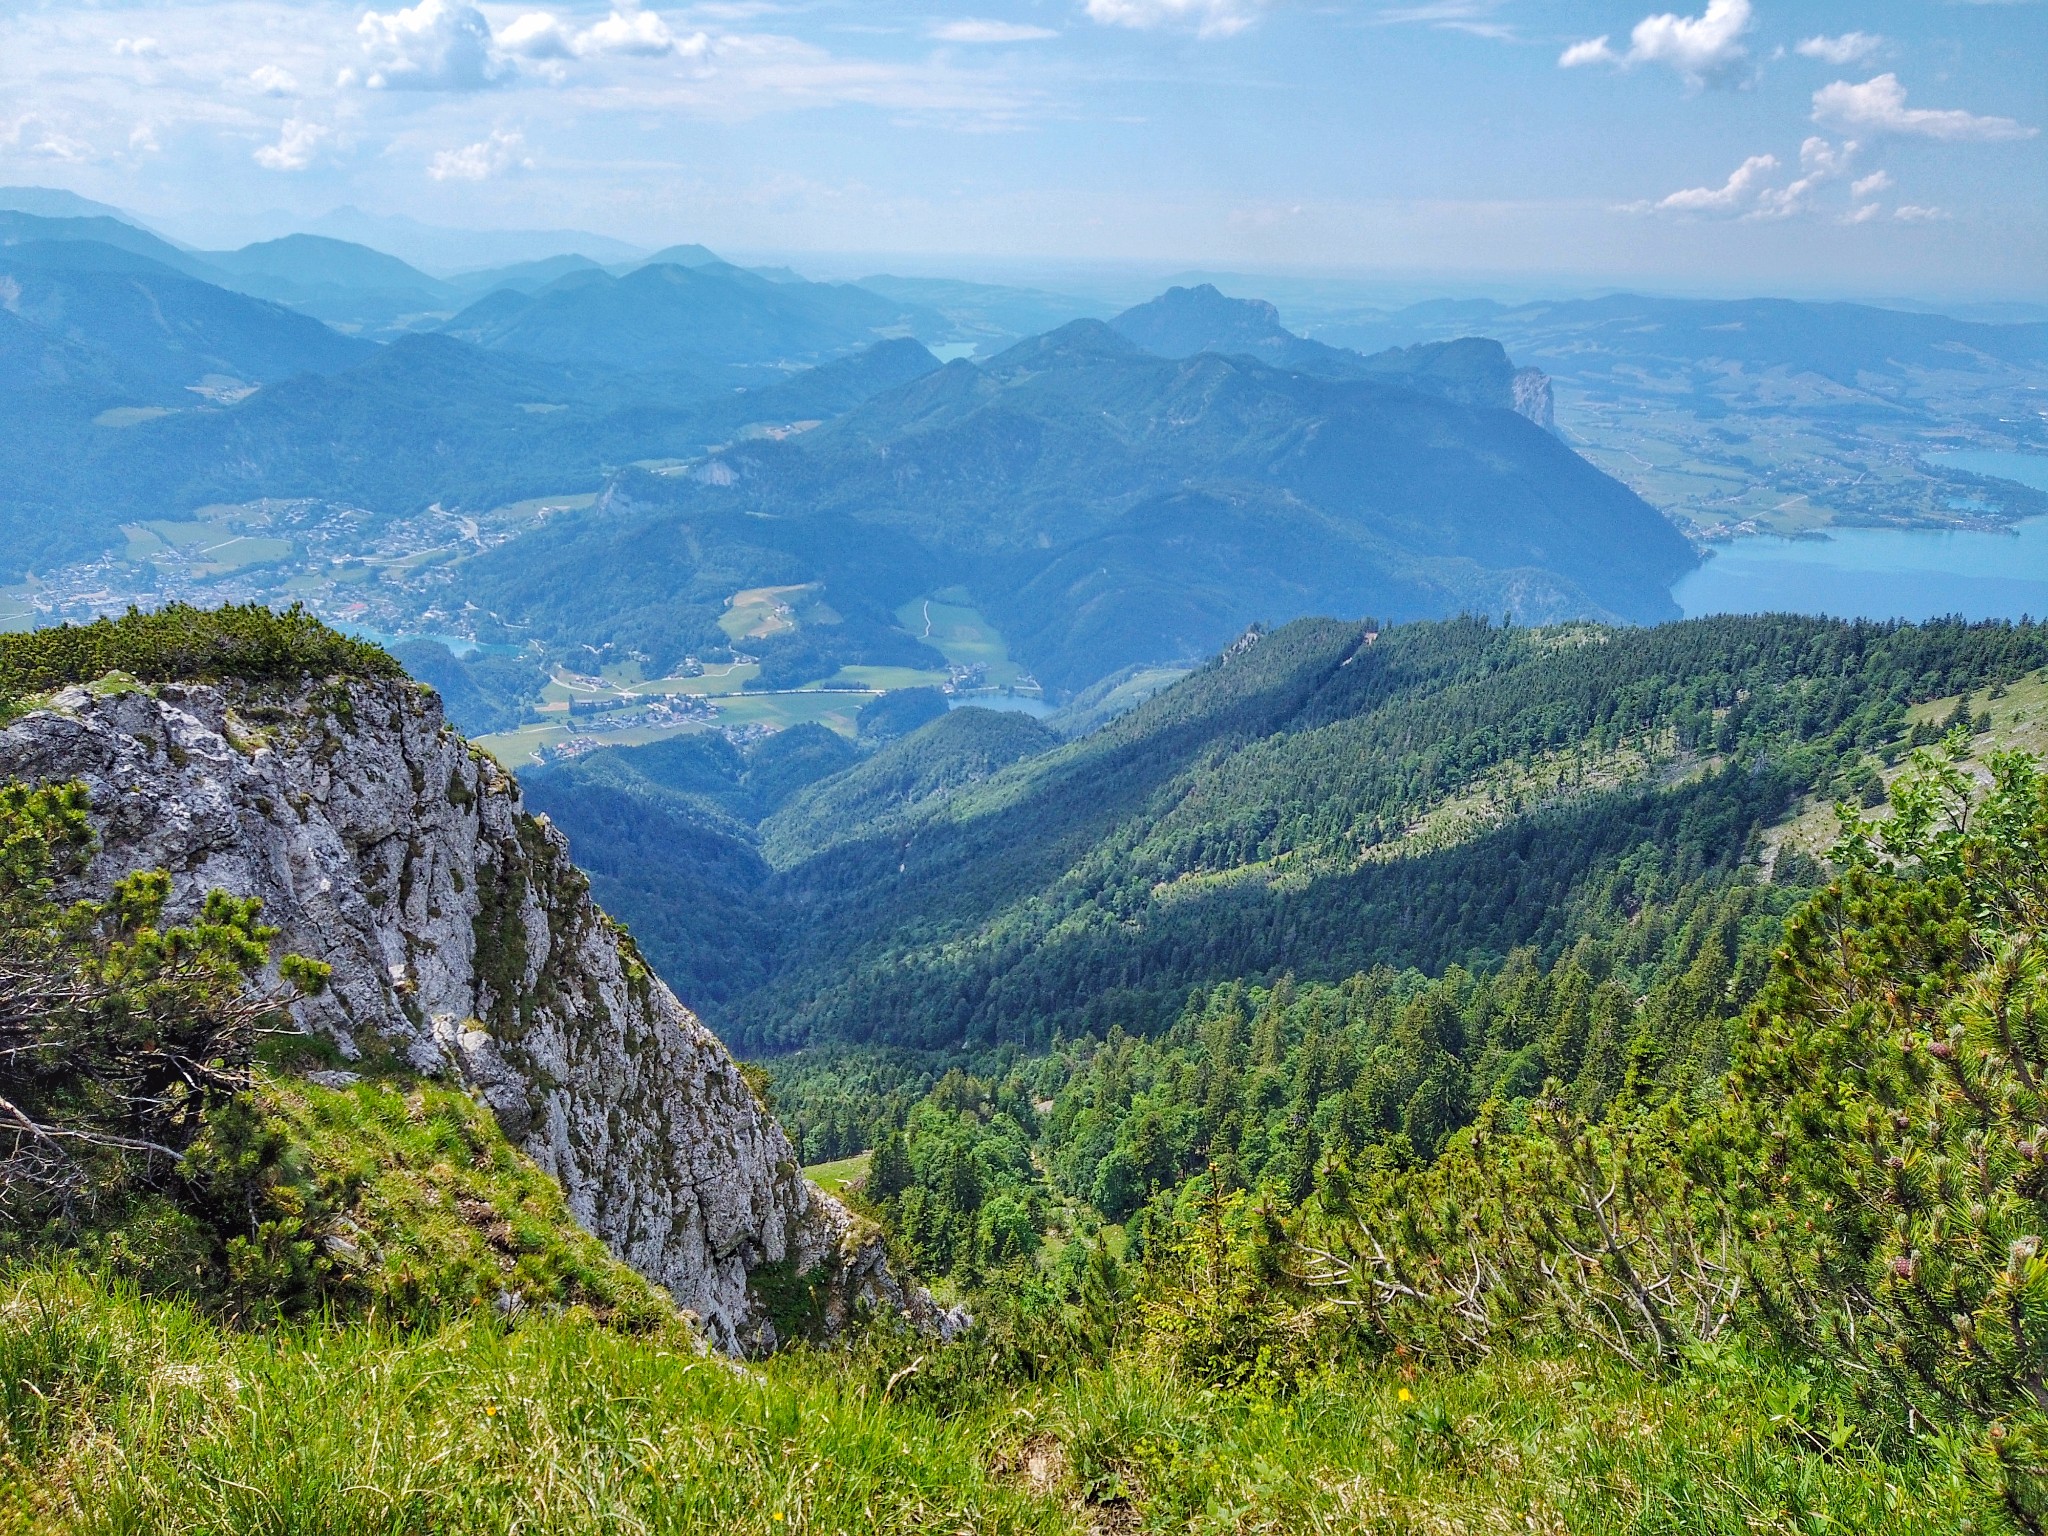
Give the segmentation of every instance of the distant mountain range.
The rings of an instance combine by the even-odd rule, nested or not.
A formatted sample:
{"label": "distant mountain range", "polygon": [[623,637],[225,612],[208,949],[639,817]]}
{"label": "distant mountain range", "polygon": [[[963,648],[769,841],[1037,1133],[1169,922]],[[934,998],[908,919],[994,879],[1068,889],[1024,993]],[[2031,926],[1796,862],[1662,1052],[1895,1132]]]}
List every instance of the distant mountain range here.
{"label": "distant mountain range", "polygon": [[[1688,544],[1654,508],[1557,440],[1542,361],[1622,372],[1655,358],[1710,372],[1721,360],[1849,378],[1974,360],[2030,367],[2048,354],[2048,325],[1990,325],[1844,305],[1614,298],[1516,307],[1446,301],[1297,334],[1271,305],[1197,282],[1099,320],[1058,294],[936,279],[878,277],[852,285],[739,268],[697,244],[609,262],[570,252],[450,278],[332,235],[300,233],[227,252],[191,252],[86,200],[37,193],[0,212],[0,388],[15,427],[0,444],[0,581],[123,545],[122,524],[268,498],[345,507],[370,522],[436,509],[467,515],[530,498],[595,492],[596,505],[449,566],[446,581],[479,621],[564,646],[616,643],[659,663],[725,650],[724,602],[743,587],[809,584],[820,620],[759,642],[764,679],[787,685],[831,677],[846,665],[933,667],[937,657],[896,622],[906,601],[960,586],[1053,697],[1075,695],[1128,668],[1209,654],[1249,623],[1320,613],[1398,620],[1474,611],[1536,621],[1581,616],[1643,623],[1673,615],[1669,585],[1695,562]],[[983,360],[940,363],[922,343],[964,336]],[[1057,322],[1002,347],[1011,326]]]}
{"label": "distant mountain range", "polygon": [[1557,373],[1583,375],[1621,361],[1686,365],[1730,360],[1754,368],[1786,368],[1852,384],[1865,374],[1891,374],[1903,367],[1968,366],[1974,356],[2003,363],[2048,363],[2048,322],[1993,324],[1851,303],[1821,303],[1779,299],[1691,300],[1620,294],[1601,298],[1508,306],[1485,300],[1437,300],[1374,317],[1321,325],[1317,334],[1336,346],[1375,348],[1480,332],[1498,339],[1518,357]]}
{"label": "distant mountain range", "polygon": [[1398,381],[1402,386],[1468,405],[1515,410],[1546,427],[1552,425],[1549,389],[1539,369],[1517,369],[1498,340],[1473,336],[1390,348],[1369,356],[1295,335],[1280,324],[1277,308],[1263,301],[1228,298],[1211,285],[1176,288],[1109,321],[1112,328],[1151,354],[1177,359],[1205,352],[1251,356],[1270,365],[1332,379]]}
{"label": "distant mountain range", "polygon": [[[960,360],[879,394],[814,432],[732,444],[683,475],[622,474],[602,506],[470,566],[465,590],[475,602],[544,636],[611,640],[662,660],[717,643],[718,605],[736,586],[822,580],[832,601],[885,612],[923,591],[964,584],[1045,686],[1070,692],[1133,663],[1202,654],[1254,619],[1333,611],[1405,617],[1473,609],[1547,619],[1587,613],[1651,621],[1674,613],[1666,588],[1694,559],[1685,542],[1654,510],[1502,403],[1471,407],[1413,387],[1389,365],[1356,379],[1328,379],[1212,352],[1171,360],[1143,351],[1112,325],[1079,320],[979,365]],[[1425,371],[1438,353],[1404,355]]]}
{"label": "distant mountain range", "polygon": [[0,394],[14,419],[0,452],[0,579],[99,552],[128,520],[182,516],[195,506],[270,497],[326,499],[389,516],[435,503],[483,509],[528,496],[599,487],[613,467],[652,455],[695,454],[762,416],[834,414],[936,362],[914,342],[899,342],[798,374],[763,368],[761,390],[736,394],[727,375],[708,376],[685,367],[635,372],[491,351],[448,335],[407,335],[386,346],[342,335],[297,311],[199,281],[113,246],[78,240],[0,246]]}
{"label": "distant mountain range", "polygon": [[[446,333],[488,348],[566,362],[600,363],[629,370],[816,362],[889,336],[908,336],[922,318],[929,330],[943,321],[857,286],[772,281],[713,258],[688,266],[658,259],[619,278],[595,268],[571,272],[531,294],[500,287],[446,323]],[[680,253],[695,258],[702,248]]]}

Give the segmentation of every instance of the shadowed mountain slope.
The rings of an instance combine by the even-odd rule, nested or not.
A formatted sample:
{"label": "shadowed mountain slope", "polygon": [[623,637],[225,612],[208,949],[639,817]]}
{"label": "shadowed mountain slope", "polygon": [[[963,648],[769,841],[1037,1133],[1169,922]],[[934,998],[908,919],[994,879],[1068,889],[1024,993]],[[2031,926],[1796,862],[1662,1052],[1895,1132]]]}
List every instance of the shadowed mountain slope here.
{"label": "shadowed mountain slope", "polygon": [[503,290],[484,297],[443,327],[450,334],[488,348],[565,361],[597,362],[625,369],[703,367],[820,360],[867,345],[890,332],[905,333],[913,310],[867,290],[847,285],[774,282],[716,261],[699,267],[657,262],[617,278],[598,270],[575,270],[532,295]]}
{"label": "shadowed mountain slope", "polygon": [[[1378,379],[1332,380],[1208,352],[1176,361],[1148,354],[1102,323],[1083,320],[1020,344],[981,366],[960,360],[881,393],[819,429],[778,440],[740,441],[681,476],[623,475],[607,507],[551,527],[545,557],[489,555],[471,573],[473,596],[512,622],[597,634],[645,649],[661,631],[706,633],[718,610],[694,611],[744,585],[822,581],[831,594],[889,609],[949,584],[964,584],[1045,685],[1075,691],[1126,665],[1207,653],[1249,622],[1324,610],[1406,619],[1463,611],[1510,612],[1534,621],[1584,615],[1652,621],[1675,613],[1666,588],[1694,559],[1683,539],[1644,502],[1513,411],[1468,407]],[[608,613],[574,595],[602,590],[615,599]]]}

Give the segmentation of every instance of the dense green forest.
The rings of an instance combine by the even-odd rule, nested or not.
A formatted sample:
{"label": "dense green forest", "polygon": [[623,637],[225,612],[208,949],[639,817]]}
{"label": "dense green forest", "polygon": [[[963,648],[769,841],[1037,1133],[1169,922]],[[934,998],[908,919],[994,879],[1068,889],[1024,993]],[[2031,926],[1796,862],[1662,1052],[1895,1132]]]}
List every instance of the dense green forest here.
{"label": "dense green forest", "polygon": [[[1989,688],[2048,662],[2045,632],[2025,625],[1872,625],[1779,616],[1704,620],[1649,629],[1521,629],[1474,620],[1382,627],[1312,620],[1261,634],[1107,726],[1069,743],[1032,743],[1028,729],[959,710],[774,806],[724,802],[723,820],[694,824],[707,844],[689,859],[630,856],[572,790],[579,778],[625,770],[661,779],[656,759],[616,752],[529,777],[530,788],[599,871],[634,867],[633,888],[606,895],[665,971],[700,976],[707,964],[663,917],[701,900],[698,868],[719,869],[719,902],[754,925],[745,983],[685,996],[742,1049],[764,1053],[841,1040],[984,1052],[1007,1043],[1044,1050],[1058,1037],[1158,1034],[1179,1017],[1190,991],[1229,982],[1336,982],[1373,969],[1494,972],[1525,948],[1547,969],[1583,938],[1747,881],[1762,831],[1807,799],[1861,794],[1906,745],[1906,711],[1914,702]],[[1776,879],[1812,878],[1789,859]]]}

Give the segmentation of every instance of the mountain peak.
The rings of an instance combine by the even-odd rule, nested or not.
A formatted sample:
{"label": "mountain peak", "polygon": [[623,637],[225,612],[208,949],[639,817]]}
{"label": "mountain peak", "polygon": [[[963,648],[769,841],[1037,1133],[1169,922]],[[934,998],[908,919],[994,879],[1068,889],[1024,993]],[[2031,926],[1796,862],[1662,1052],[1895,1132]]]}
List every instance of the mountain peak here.
{"label": "mountain peak", "polygon": [[1002,352],[986,364],[988,371],[998,373],[1017,368],[1041,367],[1058,362],[1094,358],[1127,358],[1142,350],[1103,321],[1081,318],[1041,335],[1029,338]]}
{"label": "mountain peak", "polygon": [[1230,298],[1208,283],[1193,287],[1173,287],[1155,299],[1128,310],[1108,322],[1111,328],[1143,349],[1164,357],[1177,358],[1205,351],[1238,352],[1293,343],[1300,340],[1281,325],[1277,309],[1265,300]]}

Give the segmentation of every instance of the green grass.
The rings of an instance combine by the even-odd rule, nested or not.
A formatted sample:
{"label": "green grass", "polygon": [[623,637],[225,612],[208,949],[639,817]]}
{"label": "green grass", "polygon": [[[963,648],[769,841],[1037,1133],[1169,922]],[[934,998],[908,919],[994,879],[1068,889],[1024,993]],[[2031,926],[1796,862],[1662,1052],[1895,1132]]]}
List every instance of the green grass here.
{"label": "green grass", "polygon": [[806,1177],[829,1192],[839,1196],[845,1194],[850,1187],[865,1181],[872,1158],[872,1152],[862,1152],[851,1157],[808,1167],[803,1170]]}
{"label": "green grass", "polygon": [[[291,1224],[290,1240],[313,1243],[314,1271],[286,1295],[213,1266],[206,1205],[146,1192],[113,1203],[76,1240],[89,1260],[157,1295],[202,1301],[241,1316],[270,1316],[314,1304],[338,1318],[377,1319],[414,1326],[474,1312],[579,1309],[623,1329],[659,1329],[674,1324],[676,1313],[667,1296],[622,1263],[571,1217],[559,1185],[507,1141],[491,1113],[465,1094],[402,1074],[331,1089],[266,1070],[253,1093],[258,1121],[284,1150],[278,1182],[254,1197],[261,1219]],[[0,1242],[0,1257],[19,1250]]]}
{"label": "green grass", "polygon": [[771,586],[741,590],[728,599],[726,609],[718,621],[721,628],[734,643],[766,638],[794,631],[798,626],[792,606],[802,595],[814,590],[816,583],[782,586]]}
{"label": "green grass", "polygon": [[908,602],[896,611],[897,622],[913,636],[925,640],[956,666],[982,665],[987,668],[986,686],[997,690],[1014,686],[1027,675],[1022,667],[1010,659],[1003,636],[964,600],[966,594],[955,588],[944,593]]}
{"label": "green grass", "polygon": [[562,511],[584,509],[594,504],[598,493],[588,492],[531,498],[507,504],[494,509],[487,515],[494,519],[503,519],[517,522],[540,521],[550,514]]}
{"label": "green grass", "polygon": [[414,1335],[368,1326],[226,1331],[178,1304],[144,1301],[59,1263],[0,1271],[0,1532],[336,1534],[531,1532],[904,1533],[918,1532],[1441,1533],[1927,1533],[1997,1528],[1952,1465],[1933,1453],[1887,1463],[1855,1441],[1824,1451],[1803,1420],[1797,1383],[1729,1364],[1660,1385],[1586,1359],[1498,1359],[1457,1375],[1334,1371],[1281,1398],[1218,1393],[1136,1360],[1039,1385],[997,1385],[977,1344],[918,1350],[907,1376],[888,1350],[800,1351],[748,1369],[698,1355],[682,1335],[624,1336],[573,1312],[507,1327],[482,1314]]}
{"label": "green grass", "polygon": [[765,694],[761,693],[717,697],[718,723],[730,726],[761,724],[777,730],[804,723],[819,723],[845,736],[854,734],[858,710],[870,701],[871,695],[810,691]]}
{"label": "green grass", "polygon": [[401,1311],[489,1306],[514,1296],[522,1306],[584,1306],[605,1317],[644,1327],[670,1315],[667,1300],[571,1219],[559,1185],[508,1143],[490,1112],[464,1093],[409,1078],[364,1081],[343,1089],[322,1088],[294,1077],[265,1079],[260,1099],[308,1161],[316,1185],[360,1237],[349,1287],[377,1305]]}
{"label": "green grass", "polygon": [[870,665],[844,665],[835,676],[821,683],[808,686],[819,688],[856,688],[877,692],[907,688],[943,686],[948,680],[948,674],[905,667]]}

